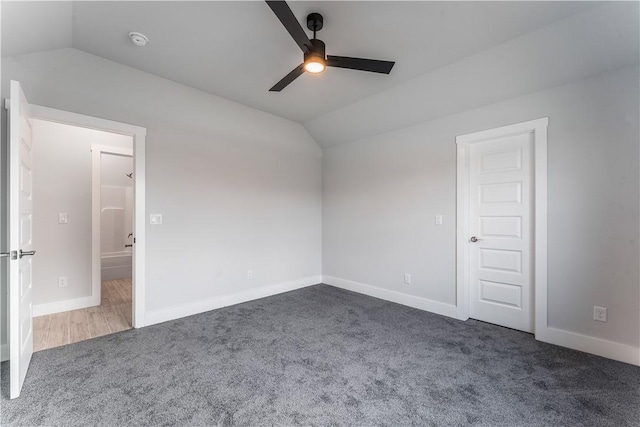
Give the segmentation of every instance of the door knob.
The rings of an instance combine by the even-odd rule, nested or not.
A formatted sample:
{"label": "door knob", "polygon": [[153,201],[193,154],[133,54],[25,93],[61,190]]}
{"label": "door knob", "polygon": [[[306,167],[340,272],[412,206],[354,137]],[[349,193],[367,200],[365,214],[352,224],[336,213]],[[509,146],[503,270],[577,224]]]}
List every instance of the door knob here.
{"label": "door knob", "polygon": [[23,256],[31,256],[35,255],[36,251],[35,250],[31,251],[24,251],[20,250],[19,252],[19,256],[20,260]]}
{"label": "door knob", "polygon": [[483,239],[479,239],[475,236],[472,236],[470,239],[471,242],[475,242],[474,243],[479,241]]}

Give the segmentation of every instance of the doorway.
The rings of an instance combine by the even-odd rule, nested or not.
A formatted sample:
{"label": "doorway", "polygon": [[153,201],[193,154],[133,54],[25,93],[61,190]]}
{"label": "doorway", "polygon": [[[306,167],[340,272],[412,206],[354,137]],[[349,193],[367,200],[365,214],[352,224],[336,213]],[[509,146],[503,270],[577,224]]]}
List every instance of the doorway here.
{"label": "doorway", "polygon": [[133,141],[131,136],[119,134],[38,119],[33,119],[33,202],[35,207],[33,217],[33,234],[38,246],[38,257],[33,258],[33,304],[34,317],[33,340],[34,352],[132,328],[132,266],[134,185],[133,166]]}
{"label": "doorway", "polygon": [[456,137],[458,152],[457,275],[459,318],[472,318],[534,334],[538,322],[546,324],[546,132],[548,120],[545,118]]}

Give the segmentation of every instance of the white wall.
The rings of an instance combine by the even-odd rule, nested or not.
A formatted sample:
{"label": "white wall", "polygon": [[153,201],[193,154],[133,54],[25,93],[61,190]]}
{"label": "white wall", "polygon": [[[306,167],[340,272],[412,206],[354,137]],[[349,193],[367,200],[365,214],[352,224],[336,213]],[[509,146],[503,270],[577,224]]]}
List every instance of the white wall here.
{"label": "white wall", "polygon": [[[548,322],[551,327],[638,347],[640,334],[639,258],[639,136],[638,123],[639,69],[630,67],[571,84],[324,150],[323,171],[323,274],[449,304],[455,304],[455,282],[456,136],[472,132],[549,116],[548,143],[548,265]],[[608,323],[592,321],[594,305],[608,307]],[[404,272],[412,274],[413,285],[402,284]],[[433,225],[436,214],[444,215],[443,226]]]}
{"label": "white wall", "polygon": [[[203,310],[230,296],[241,294],[242,298],[318,283],[321,275],[321,150],[301,125],[72,49],[64,49],[2,59],[2,96],[6,96],[10,79],[19,80],[32,103],[147,127],[146,170],[147,213],[163,213],[164,225],[147,226],[147,321],[155,321]],[[254,279],[247,280],[248,269],[253,269]]]}
{"label": "white wall", "polygon": [[[34,148],[33,165],[34,219],[33,226],[34,244],[37,254],[33,260],[33,305],[38,305],[91,296],[91,145],[95,144],[128,148],[132,148],[132,137],[39,120],[33,120],[33,138]],[[68,224],[58,224],[58,213],[68,213]],[[62,276],[68,277],[68,286],[58,287],[58,278]]]}

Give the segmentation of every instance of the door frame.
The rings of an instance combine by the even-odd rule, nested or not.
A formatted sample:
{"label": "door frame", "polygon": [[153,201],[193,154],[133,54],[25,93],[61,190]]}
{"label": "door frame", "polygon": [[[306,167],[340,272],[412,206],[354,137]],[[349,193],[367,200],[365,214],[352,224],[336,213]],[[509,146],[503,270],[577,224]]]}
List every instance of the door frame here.
{"label": "door frame", "polygon": [[[91,156],[92,160],[91,171],[92,176],[91,183],[91,226],[92,230],[91,247],[91,264],[92,286],[92,292],[91,296],[96,306],[101,304],[101,272],[102,268],[101,261],[101,188],[101,160],[102,154],[108,154],[128,157],[132,157],[135,164],[135,158],[133,150],[128,148],[103,145],[92,144],[91,149]],[[136,289],[134,284],[132,291],[134,294]],[[135,173],[133,176],[135,189]],[[132,272],[135,274],[135,267]]]}
{"label": "door frame", "polygon": [[[125,135],[132,136],[133,142],[134,176],[134,222],[133,226],[135,242],[132,253],[133,259],[132,327],[137,328],[145,326],[146,301],[146,275],[145,182],[145,156],[146,128],[133,125],[32,104],[31,105],[31,114],[32,118]],[[96,275],[95,267],[95,242],[92,241],[92,282]],[[92,283],[92,298],[95,294],[95,283]],[[92,220],[92,238],[95,231],[95,226]],[[95,201],[92,193],[92,215]],[[97,252],[98,260],[100,249],[98,245]],[[109,150],[116,149],[109,146]],[[100,285],[97,290],[100,292]],[[98,275],[100,270],[98,265]]]}
{"label": "door frame", "polygon": [[547,139],[548,117],[462,135],[456,137],[457,151],[457,180],[456,255],[456,301],[458,318],[466,321],[469,317],[469,247],[468,243],[469,235],[469,171],[470,149],[471,145],[496,138],[527,133],[533,134],[533,156],[534,162],[533,175],[534,189],[533,246],[533,276],[532,284],[534,291],[533,303],[534,327],[534,334],[545,330],[547,326]]}

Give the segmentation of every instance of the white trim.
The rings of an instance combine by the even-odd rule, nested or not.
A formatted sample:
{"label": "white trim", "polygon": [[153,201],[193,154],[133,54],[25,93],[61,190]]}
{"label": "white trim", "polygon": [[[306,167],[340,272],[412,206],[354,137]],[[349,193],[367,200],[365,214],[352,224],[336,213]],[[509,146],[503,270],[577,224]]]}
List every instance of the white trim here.
{"label": "white trim", "polygon": [[99,305],[101,299],[101,284],[102,280],[101,273],[102,268],[101,263],[101,158],[102,154],[112,154],[124,156],[133,157],[133,150],[128,148],[114,147],[96,144],[91,144],[91,151],[92,164],[91,169],[91,202],[92,206],[91,213],[91,230],[92,228],[91,249],[92,291],[91,296],[97,299]]}
{"label": "white trim", "polygon": [[134,186],[134,219],[133,230],[135,242],[132,253],[133,288],[134,290],[132,303],[133,307],[132,326],[136,328],[145,327],[146,299],[146,180],[145,158],[146,130],[144,134],[140,133],[134,134],[134,175],[135,179]]}
{"label": "white trim", "polygon": [[146,136],[146,128],[138,126],[85,115],[38,105],[30,104],[31,117],[55,122],[75,125],[88,128],[127,135],[135,135]]}
{"label": "white trim", "polygon": [[4,362],[9,360],[9,345],[6,343],[0,345],[0,362]]}
{"label": "white trim", "polygon": [[561,346],[612,359],[631,364],[640,366],[640,348],[603,339],[576,333],[551,327],[547,327],[536,332],[536,339],[540,341]]}
{"label": "white trim", "polygon": [[323,276],[323,283],[332,286],[377,298],[434,313],[454,318],[457,318],[457,307],[454,305],[422,297],[415,296],[399,292],[381,288],[366,284],[331,276]]}
{"label": "white trim", "polygon": [[535,159],[534,172],[535,188],[534,243],[535,250],[533,283],[535,296],[533,301],[535,322],[534,327],[536,334],[542,327],[546,327],[547,315],[547,174],[547,137],[548,117],[493,129],[477,132],[456,137],[457,151],[457,235],[456,254],[457,318],[463,320],[469,319],[469,310],[468,297],[469,293],[468,276],[468,236],[469,210],[467,204],[469,192],[469,153],[470,145],[501,137],[531,132],[534,137],[534,153]]}
{"label": "white trim", "polygon": [[33,317],[37,317],[52,314],[91,307],[100,305],[100,295],[91,295],[91,296],[72,299],[70,300],[57,301],[49,303],[33,305]]}
{"label": "white trim", "polygon": [[180,305],[159,310],[148,311],[146,314],[146,324],[151,325],[185,317],[221,308],[246,302],[279,294],[322,283],[322,276],[311,276],[277,284],[244,291],[228,295],[224,295],[200,301]]}
{"label": "white trim", "polygon": [[31,105],[31,114],[33,118],[62,123],[120,134],[133,136],[134,174],[135,178],[134,189],[134,233],[135,243],[133,249],[133,314],[132,318],[133,327],[138,328],[145,326],[146,266],[145,199],[145,158],[146,128],[142,127],[84,115],[42,106]]}

